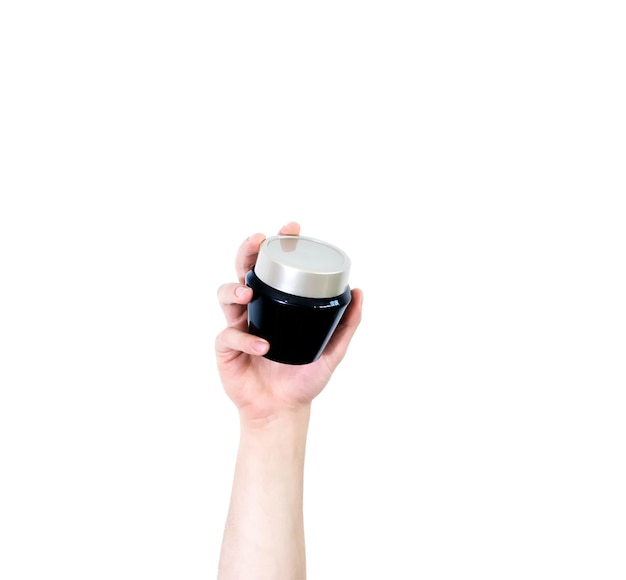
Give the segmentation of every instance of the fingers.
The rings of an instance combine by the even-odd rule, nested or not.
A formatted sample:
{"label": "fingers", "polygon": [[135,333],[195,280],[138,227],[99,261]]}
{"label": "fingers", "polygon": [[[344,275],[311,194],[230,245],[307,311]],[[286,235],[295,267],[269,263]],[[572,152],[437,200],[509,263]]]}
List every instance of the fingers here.
{"label": "fingers", "polygon": [[252,300],[253,294],[252,289],[243,285],[236,283],[229,283],[221,285],[218,289],[217,296],[226,320],[227,326],[231,327],[235,327],[243,330],[247,328],[247,304]]}
{"label": "fingers", "polygon": [[353,289],[351,302],[346,309],[342,318],[326,348],[323,355],[328,361],[330,367],[334,370],[344,357],[347,351],[349,344],[357,329],[361,321],[362,316],[363,294],[362,290],[358,289]]}
{"label": "fingers", "polygon": [[[243,242],[238,251],[235,262],[235,267],[240,284],[244,284],[246,273],[255,265],[260,245],[265,239],[265,235],[261,233],[255,233],[249,237]],[[279,229],[279,235],[299,235],[300,231],[300,225],[296,222],[290,222]]]}
{"label": "fingers", "polygon": [[237,253],[235,264],[237,275],[240,283],[244,284],[246,274],[256,262],[257,257],[260,245],[265,240],[265,235],[260,233],[256,233],[247,238],[241,245]]}
{"label": "fingers", "polygon": [[[242,353],[253,355],[264,355],[269,349],[268,342],[247,332],[247,305],[253,298],[253,291],[245,285],[245,275],[255,265],[260,245],[265,239],[265,235],[261,233],[255,233],[246,239],[241,245],[236,255],[235,266],[239,283],[230,283],[224,284],[218,288],[218,300],[226,318],[227,326],[216,338],[216,351],[218,355],[227,358],[233,358]],[[290,222],[279,229],[279,235],[300,235],[300,225],[296,222]]]}
{"label": "fingers", "polygon": [[290,222],[279,229],[279,235],[300,235],[300,225],[296,222]]}
{"label": "fingers", "polygon": [[215,346],[217,354],[226,358],[236,356],[240,353],[244,353],[256,356],[260,356],[266,353],[269,349],[269,343],[265,340],[241,330],[232,327],[228,327],[221,332],[216,338]]}

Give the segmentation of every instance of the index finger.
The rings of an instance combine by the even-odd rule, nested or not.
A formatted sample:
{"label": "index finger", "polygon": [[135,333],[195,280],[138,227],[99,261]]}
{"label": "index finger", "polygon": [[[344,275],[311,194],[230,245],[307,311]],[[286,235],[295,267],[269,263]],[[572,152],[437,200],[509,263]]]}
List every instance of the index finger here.
{"label": "index finger", "polygon": [[246,274],[256,262],[257,257],[260,245],[265,240],[265,235],[260,233],[256,233],[247,238],[241,245],[237,253],[235,264],[237,275],[240,283],[245,285],[245,278]]}
{"label": "index finger", "polygon": [[[243,242],[238,251],[235,262],[235,267],[240,284],[245,284],[245,277],[247,272],[255,265],[260,245],[265,239],[265,235],[261,233],[255,233],[249,237]],[[296,222],[290,222],[279,229],[279,235],[299,235],[300,231],[300,225]]]}

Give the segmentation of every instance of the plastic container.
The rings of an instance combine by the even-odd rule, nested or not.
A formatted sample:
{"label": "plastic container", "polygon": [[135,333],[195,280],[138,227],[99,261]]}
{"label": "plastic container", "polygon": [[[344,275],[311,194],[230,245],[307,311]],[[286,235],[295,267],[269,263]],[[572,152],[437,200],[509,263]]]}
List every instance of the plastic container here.
{"label": "plastic container", "polygon": [[256,263],[246,275],[246,283],[254,292],[252,301],[248,305],[248,332],[268,340],[270,346],[265,358],[287,364],[308,364],[318,359],[330,339],[351,299],[351,292],[348,281],[351,262],[348,256],[336,246],[311,237],[282,235],[268,238],[261,244]]}

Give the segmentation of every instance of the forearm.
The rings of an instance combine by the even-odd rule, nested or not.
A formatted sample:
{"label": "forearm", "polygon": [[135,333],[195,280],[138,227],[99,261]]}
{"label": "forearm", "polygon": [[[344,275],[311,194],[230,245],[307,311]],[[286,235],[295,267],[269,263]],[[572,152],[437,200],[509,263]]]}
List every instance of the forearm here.
{"label": "forearm", "polygon": [[306,440],[310,410],[310,406],[306,405],[295,411],[283,414],[271,421],[260,423],[252,423],[242,418],[239,450],[235,470],[230,506],[225,530],[219,569],[219,580],[243,579],[258,580],[302,580],[306,577],[303,514],[303,481]]}

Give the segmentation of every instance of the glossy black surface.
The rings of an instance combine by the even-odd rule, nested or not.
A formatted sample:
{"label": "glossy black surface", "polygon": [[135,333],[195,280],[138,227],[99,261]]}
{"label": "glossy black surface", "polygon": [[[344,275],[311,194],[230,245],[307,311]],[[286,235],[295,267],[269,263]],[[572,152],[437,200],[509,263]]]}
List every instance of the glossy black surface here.
{"label": "glossy black surface", "polygon": [[246,276],[246,284],[253,289],[254,295],[248,306],[248,318],[249,332],[268,340],[270,348],[265,357],[275,361],[290,364],[307,364],[316,360],[321,354],[342,316],[351,299],[351,294],[349,286],[344,293],[336,297],[319,299],[295,296],[272,288],[264,283],[250,270]]}

